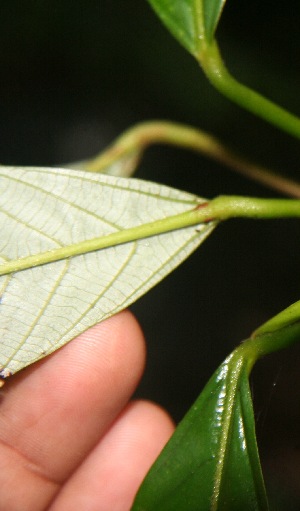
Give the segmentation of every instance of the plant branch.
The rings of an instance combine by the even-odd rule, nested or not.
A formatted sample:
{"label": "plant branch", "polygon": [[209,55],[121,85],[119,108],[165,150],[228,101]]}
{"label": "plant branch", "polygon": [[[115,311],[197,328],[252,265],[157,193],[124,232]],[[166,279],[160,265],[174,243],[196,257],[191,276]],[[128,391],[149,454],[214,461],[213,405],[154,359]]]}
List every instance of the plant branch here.
{"label": "plant branch", "polygon": [[[300,184],[290,179],[284,177],[264,167],[251,162],[236,153],[228,148],[221,142],[209,134],[189,126],[165,121],[154,120],[139,124],[128,130],[123,134],[106,150],[94,158],[75,165],[76,166],[92,172],[105,172],[106,169],[125,156],[135,156],[133,164],[131,167],[134,172],[137,161],[142,157],[143,153],[150,145],[160,143],[179,147],[195,151],[223,164],[229,168],[246,177],[270,188],[292,197],[300,198]],[[130,170],[126,175],[130,175]]]}
{"label": "plant branch", "polygon": [[197,58],[205,74],[210,81],[220,92],[233,101],[252,113],[260,117],[284,131],[297,138],[300,138],[300,119],[296,116],[287,111],[246,86],[240,83],[230,75],[224,64],[216,41],[214,41],[209,45],[202,45],[199,54]]}

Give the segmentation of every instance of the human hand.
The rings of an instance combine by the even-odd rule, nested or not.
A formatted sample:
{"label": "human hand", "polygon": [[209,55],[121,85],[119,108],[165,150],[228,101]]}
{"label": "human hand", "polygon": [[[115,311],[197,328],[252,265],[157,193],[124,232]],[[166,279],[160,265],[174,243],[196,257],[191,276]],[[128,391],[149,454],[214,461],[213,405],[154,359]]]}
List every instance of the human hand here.
{"label": "human hand", "polygon": [[173,431],[173,423],[166,413],[157,406],[148,402],[127,403],[138,383],[144,367],[145,347],[142,333],[133,316],[126,310],[92,328],[50,356],[12,377],[1,390],[0,400],[0,511],[73,511],[77,509],[85,511],[129,511],[135,494],[146,473]]}

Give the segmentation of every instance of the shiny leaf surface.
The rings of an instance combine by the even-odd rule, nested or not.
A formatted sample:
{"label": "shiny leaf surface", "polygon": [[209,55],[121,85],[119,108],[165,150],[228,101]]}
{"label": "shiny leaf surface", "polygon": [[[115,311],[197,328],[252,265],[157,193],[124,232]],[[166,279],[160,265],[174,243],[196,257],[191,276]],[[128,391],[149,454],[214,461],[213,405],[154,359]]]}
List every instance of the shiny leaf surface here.
{"label": "shiny leaf surface", "polygon": [[252,404],[245,361],[238,349],[226,359],[210,380],[197,400],[179,425],[173,436],[147,475],[137,495],[132,511],[155,511],[159,509],[166,511],[265,511],[268,507],[257,449]]}

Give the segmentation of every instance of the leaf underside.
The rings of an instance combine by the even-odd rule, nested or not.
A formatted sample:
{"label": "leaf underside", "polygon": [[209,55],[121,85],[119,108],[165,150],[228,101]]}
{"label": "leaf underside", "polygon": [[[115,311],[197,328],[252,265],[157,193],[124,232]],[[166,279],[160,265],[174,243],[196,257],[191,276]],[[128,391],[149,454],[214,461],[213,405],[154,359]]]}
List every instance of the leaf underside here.
{"label": "leaf underside", "polygon": [[[213,225],[205,225],[198,228],[190,227],[123,244],[17,272],[0,277],[0,368],[2,377],[13,373],[49,354],[91,326],[127,307],[175,268],[202,242],[213,229]],[[126,179],[66,169],[0,167],[0,264],[9,261],[44,252],[168,217],[194,208],[199,199],[192,195],[153,183],[132,179]]]}
{"label": "leaf underside", "polygon": [[266,511],[268,507],[258,454],[255,435],[254,419],[247,372],[228,357],[212,377],[197,400],[177,428],[171,439],[145,478],[135,500],[132,511],[154,511],[161,509],[168,511]]}

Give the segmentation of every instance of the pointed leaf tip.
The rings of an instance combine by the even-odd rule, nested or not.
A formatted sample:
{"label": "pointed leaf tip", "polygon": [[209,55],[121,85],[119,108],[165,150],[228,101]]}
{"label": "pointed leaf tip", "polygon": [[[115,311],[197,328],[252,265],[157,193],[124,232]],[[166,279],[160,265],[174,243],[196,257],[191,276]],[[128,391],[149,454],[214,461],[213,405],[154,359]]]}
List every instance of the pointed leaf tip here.
{"label": "pointed leaf tip", "polygon": [[171,33],[190,53],[194,54],[196,50],[196,37],[193,12],[193,2],[190,0],[148,0],[148,1],[158,16]]}

